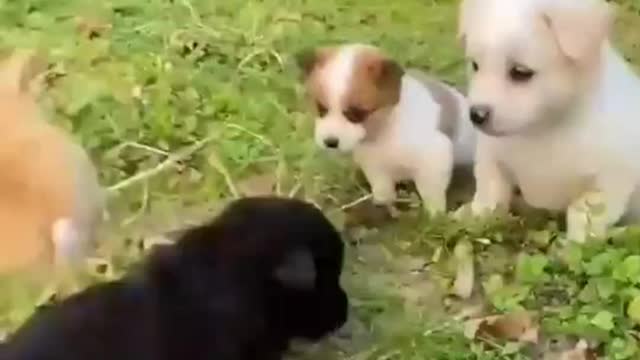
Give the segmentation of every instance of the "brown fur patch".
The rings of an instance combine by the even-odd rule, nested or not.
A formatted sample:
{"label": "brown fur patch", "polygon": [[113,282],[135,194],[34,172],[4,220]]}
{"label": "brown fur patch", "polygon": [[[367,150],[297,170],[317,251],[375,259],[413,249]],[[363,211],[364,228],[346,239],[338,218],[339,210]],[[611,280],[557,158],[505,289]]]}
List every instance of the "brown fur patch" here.
{"label": "brown fur patch", "polygon": [[297,59],[299,67],[302,69],[304,78],[305,87],[307,91],[308,99],[327,106],[326,93],[323,80],[320,76],[318,70],[335,55],[339,48],[331,47],[324,47],[319,49],[309,50],[298,55]]}
{"label": "brown fur patch", "polygon": [[460,111],[457,97],[442,83],[419,70],[415,69],[411,69],[407,71],[411,76],[423,83],[423,84],[429,91],[435,100],[440,106],[439,126],[438,127],[441,132],[451,139],[452,139],[456,136],[458,129],[458,120],[460,116]]}
{"label": "brown fur patch", "polygon": [[384,123],[388,117],[389,110],[398,103],[400,97],[402,78],[405,72],[398,63],[390,59],[375,48],[367,48],[360,51],[355,61],[353,77],[344,102],[344,109],[355,107],[363,110],[370,114],[363,123],[367,133],[367,140],[374,139],[384,127]]}
{"label": "brown fur patch", "polygon": [[322,47],[314,49],[308,49],[301,52],[296,55],[296,61],[299,67],[302,71],[305,77],[309,76],[317,67],[321,66],[334,55],[337,50],[335,47]]}

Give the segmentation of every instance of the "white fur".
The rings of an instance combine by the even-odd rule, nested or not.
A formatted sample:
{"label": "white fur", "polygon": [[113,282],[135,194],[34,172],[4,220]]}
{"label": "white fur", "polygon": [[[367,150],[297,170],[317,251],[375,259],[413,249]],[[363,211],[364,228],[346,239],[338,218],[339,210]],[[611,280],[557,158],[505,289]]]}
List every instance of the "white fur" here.
{"label": "white fur", "polygon": [[[551,31],[545,33],[540,13],[549,7],[549,0],[489,0],[481,2],[466,0],[461,26],[466,44],[467,55],[480,62],[480,70],[471,77],[470,104],[481,102],[493,105],[496,116],[487,133],[501,136],[479,135],[475,173],[478,188],[471,207],[476,214],[510,203],[514,185],[519,186],[526,201],[534,207],[567,211],[568,237],[581,242],[587,238],[588,217],[578,209],[595,193],[599,194],[607,212],[599,224],[592,224],[594,235],[602,235],[607,226],[618,222],[626,212],[637,214],[640,207],[640,160],[640,82],[621,56],[606,39],[599,56],[593,56],[589,76],[572,73],[572,67],[560,55],[561,51]],[[504,79],[507,52],[518,46],[520,60],[538,70],[536,82],[513,90]],[[595,1],[578,4],[575,0],[552,0],[565,7],[597,6]],[[592,16],[579,19],[587,23],[601,14],[594,12]],[[582,36],[585,27],[571,30],[579,33],[567,35]],[[591,28],[597,28],[600,24],[592,23]],[[633,194],[633,203],[628,203]]]}
{"label": "white fur", "polygon": [[328,113],[320,120],[316,122],[315,138],[318,145],[324,148],[324,141],[328,138],[335,138],[339,140],[339,145],[338,149],[342,151],[350,151],[354,149],[360,141],[362,141],[366,135],[364,127],[359,124],[354,124],[345,120],[342,113],[341,99],[348,90],[348,86],[352,79],[354,63],[359,50],[367,45],[356,45],[346,46],[337,53],[334,59],[321,69],[321,77],[326,79],[327,103]]}
{"label": "white fur", "polygon": [[[446,210],[446,191],[449,185],[454,164],[468,164],[472,160],[475,141],[474,132],[465,116],[458,118],[459,132],[453,142],[438,130],[438,122],[440,105],[434,101],[429,92],[420,81],[405,74],[402,83],[400,102],[393,110],[388,121],[388,128],[373,142],[360,143],[354,150],[354,159],[361,167],[371,185],[374,201],[378,203],[388,204],[395,199],[395,182],[403,180],[413,180],[423,201],[431,212],[441,212]],[[466,115],[467,109],[462,96],[458,94],[460,101],[461,115]]]}

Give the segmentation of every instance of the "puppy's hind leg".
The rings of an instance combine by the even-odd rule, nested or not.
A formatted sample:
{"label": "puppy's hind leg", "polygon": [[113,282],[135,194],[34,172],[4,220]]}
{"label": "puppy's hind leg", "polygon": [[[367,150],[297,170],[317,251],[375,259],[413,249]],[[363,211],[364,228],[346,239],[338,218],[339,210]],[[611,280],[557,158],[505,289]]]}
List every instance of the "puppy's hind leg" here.
{"label": "puppy's hind leg", "polygon": [[54,278],[56,288],[63,290],[69,290],[74,291],[78,289],[78,285],[76,277],[76,273],[80,268],[83,260],[86,254],[86,243],[83,238],[82,232],[78,229],[75,223],[69,218],[62,218],[55,221],[51,230],[51,236],[54,247],[54,267],[55,271]]}
{"label": "puppy's hind leg", "polygon": [[609,226],[616,224],[625,214],[630,206],[637,205],[632,203],[638,195],[635,194],[637,181],[632,175],[615,173],[615,175],[601,176],[596,179],[595,187],[599,189],[598,191],[587,191],[570,204],[567,210],[567,238],[583,244],[590,236],[601,238],[605,236]]}

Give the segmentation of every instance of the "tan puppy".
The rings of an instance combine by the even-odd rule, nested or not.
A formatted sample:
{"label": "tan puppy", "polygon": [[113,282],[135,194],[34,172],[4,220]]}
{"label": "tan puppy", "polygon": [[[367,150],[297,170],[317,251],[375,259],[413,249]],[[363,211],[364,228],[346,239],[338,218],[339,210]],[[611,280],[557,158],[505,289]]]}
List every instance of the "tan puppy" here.
{"label": "tan puppy", "polygon": [[315,138],[318,146],[353,154],[354,161],[361,167],[371,186],[374,203],[381,205],[391,205],[395,198],[395,185],[397,181],[413,180],[426,209],[433,213],[446,211],[446,191],[449,185],[454,164],[471,164],[475,142],[475,131],[467,119],[468,109],[463,95],[453,88],[418,71],[406,70],[375,47],[363,44],[348,44],[343,46],[320,48],[302,55],[298,60],[305,74],[305,84],[309,95],[315,101],[318,114],[315,125]]}
{"label": "tan puppy", "polygon": [[15,53],[1,64],[0,71],[0,170],[0,232],[0,275],[27,269],[48,269],[50,265],[69,265],[83,257],[94,237],[94,232],[101,219],[104,200],[94,167],[82,148],[73,142],[69,136],[47,122],[41,115],[30,83],[36,72],[36,58],[26,53]]}

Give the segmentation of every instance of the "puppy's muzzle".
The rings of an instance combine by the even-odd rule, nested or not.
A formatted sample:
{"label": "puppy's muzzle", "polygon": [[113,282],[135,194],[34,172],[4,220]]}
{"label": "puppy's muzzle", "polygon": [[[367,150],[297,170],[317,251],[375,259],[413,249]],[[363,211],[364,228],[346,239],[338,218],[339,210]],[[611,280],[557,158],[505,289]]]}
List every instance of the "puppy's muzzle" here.
{"label": "puppy's muzzle", "polygon": [[485,126],[491,119],[492,111],[491,107],[487,105],[472,105],[469,114],[471,122],[476,126],[479,127]]}

